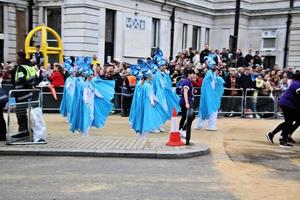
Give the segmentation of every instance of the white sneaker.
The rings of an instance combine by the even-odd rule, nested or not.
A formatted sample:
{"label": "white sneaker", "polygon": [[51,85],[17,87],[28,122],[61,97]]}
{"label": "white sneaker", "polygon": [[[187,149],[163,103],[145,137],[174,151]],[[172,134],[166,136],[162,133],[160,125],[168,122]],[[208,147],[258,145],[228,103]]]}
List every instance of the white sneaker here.
{"label": "white sneaker", "polygon": [[199,130],[203,129],[203,127],[197,126],[198,125],[194,126],[194,129]]}
{"label": "white sneaker", "polygon": [[156,129],[149,132],[153,133],[159,133],[161,131],[158,129]]}
{"label": "white sneaker", "polygon": [[212,128],[209,127],[205,130],[212,131],[217,131],[218,129],[216,127]]}
{"label": "white sneaker", "polygon": [[159,129],[160,132],[165,132],[165,129],[161,127]]}
{"label": "white sneaker", "polygon": [[179,131],[181,138],[185,139],[186,137],[186,131],[182,130]]}
{"label": "white sneaker", "polygon": [[259,114],[255,114],[255,118],[260,119],[261,118]]}

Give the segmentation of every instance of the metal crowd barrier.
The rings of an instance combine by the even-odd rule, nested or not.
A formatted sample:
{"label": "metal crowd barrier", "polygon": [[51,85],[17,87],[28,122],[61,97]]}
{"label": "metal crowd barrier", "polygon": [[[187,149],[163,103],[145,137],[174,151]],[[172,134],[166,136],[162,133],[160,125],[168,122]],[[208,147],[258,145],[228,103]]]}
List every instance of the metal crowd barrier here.
{"label": "metal crowd barrier", "polygon": [[[219,112],[224,115],[229,114],[238,115],[242,117],[253,117],[253,115],[263,115],[271,117],[275,117],[280,116],[281,111],[278,105],[279,97],[277,96],[263,96],[259,94],[255,95],[259,91],[254,89],[247,89],[245,92],[241,89],[237,89],[225,88],[224,96],[221,99],[221,104]],[[57,100],[54,99],[50,90],[48,87],[39,87],[41,92],[41,102],[42,110],[46,112],[59,112],[59,109],[63,94],[64,87],[55,87],[56,90]],[[111,101],[114,105],[113,112],[116,113],[122,112],[124,108],[124,97],[128,95],[124,93],[115,93],[114,99]],[[201,96],[201,95],[194,95],[194,110],[197,114],[199,108],[199,104]],[[8,93],[14,86],[10,84],[3,84],[2,86]],[[230,95],[234,92],[238,94],[235,95]],[[200,90],[200,88],[193,88],[196,90]]]}
{"label": "metal crowd barrier", "polygon": [[[221,105],[219,111],[219,113],[223,114],[227,114],[238,115],[243,116],[244,106],[244,93],[243,89],[238,89],[224,88],[224,94],[221,99]],[[231,94],[233,95],[228,95]]]}
{"label": "metal crowd barrier", "polygon": [[245,117],[249,116],[251,118],[255,115],[266,115],[270,117],[276,117],[276,113],[278,102],[278,98],[273,96],[271,91],[265,91],[270,93],[267,95],[263,95],[259,90],[253,89],[247,89],[245,93],[245,104],[244,115]]}
{"label": "metal crowd barrier", "polygon": [[64,86],[60,86],[54,87],[56,92],[57,100],[55,100],[49,88],[50,87],[44,86],[42,87],[38,86],[38,87],[41,91],[41,102],[42,110],[45,112],[52,112],[56,113],[60,111],[59,110],[61,102],[63,95]]}
{"label": "metal crowd barrier", "polygon": [[[6,137],[7,144],[21,145],[28,144],[43,144],[47,142],[45,141],[33,142],[33,135],[30,121],[30,110],[35,107],[39,107],[41,105],[40,96],[40,89],[19,89],[17,90],[9,90],[9,102],[7,108],[7,122],[8,128],[7,132]],[[31,95],[26,98],[22,101],[16,102],[15,97],[25,92]]]}

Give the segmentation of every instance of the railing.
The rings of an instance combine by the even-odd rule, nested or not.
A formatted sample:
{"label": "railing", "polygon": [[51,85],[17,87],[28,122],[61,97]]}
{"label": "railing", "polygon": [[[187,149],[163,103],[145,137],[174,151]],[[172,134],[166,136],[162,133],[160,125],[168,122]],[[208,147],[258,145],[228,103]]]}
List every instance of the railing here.
{"label": "railing", "polygon": [[[241,89],[235,89],[225,88],[224,94],[221,100],[221,105],[219,111],[220,114],[227,115],[237,115],[243,117],[248,117],[250,118],[254,116],[263,115],[270,117],[276,117],[281,115],[281,111],[278,104],[279,100],[279,96],[267,95],[262,95],[258,90],[252,89],[247,89],[245,92]],[[56,90],[57,100],[54,99],[50,90],[48,87],[39,87],[41,91],[41,102],[42,108],[44,112],[59,112],[59,109],[63,94],[64,87],[55,87]],[[116,93],[112,102],[114,104],[113,113],[119,113],[124,111],[125,107],[128,109],[128,101],[131,101],[127,93],[120,93]],[[194,95],[194,111],[198,112],[201,95],[197,94],[199,95]],[[2,86],[7,93],[14,87],[10,84],[3,84]],[[193,88],[200,91],[201,88]],[[126,104],[126,106],[123,105]]]}
{"label": "railing", "polygon": [[[31,117],[30,113],[31,109],[36,107],[40,107],[40,89],[19,89],[17,90],[10,90],[8,94],[9,98],[9,102],[7,108],[7,125],[8,129],[7,131],[6,138],[7,144],[18,144],[22,145],[27,144],[42,144],[46,143],[45,141],[41,142],[33,142],[33,136],[31,124]],[[17,96],[20,99],[17,101],[11,99],[16,99]],[[26,96],[27,97],[21,100],[22,96]]]}
{"label": "railing", "polygon": [[55,112],[55,113],[59,112],[59,109],[61,102],[63,94],[64,86],[62,86],[54,87],[56,92],[57,100],[55,100],[49,88],[50,87],[44,86],[46,87],[38,87],[41,91],[41,106],[43,111],[46,112]]}

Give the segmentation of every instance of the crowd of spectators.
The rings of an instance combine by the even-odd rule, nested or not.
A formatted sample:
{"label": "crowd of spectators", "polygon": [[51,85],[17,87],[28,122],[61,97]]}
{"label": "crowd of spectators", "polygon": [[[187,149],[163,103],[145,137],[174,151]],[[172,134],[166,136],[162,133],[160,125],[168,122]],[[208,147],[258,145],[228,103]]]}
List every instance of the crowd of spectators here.
{"label": "crowd of spectators", "polygon": [[[240,48],[236,53],[236,59],[233,59],[233,55],[225,47],[220,51],[217,49],[209,49],[209,45],[205,45],[203,50],[199,51],[191,48],[179,52],[175,58],[168,63],[168,71],[173,82],[173,88],[182,79],[184,78],[183,73],[184,69],[188,67],[194,69],[195,75],[193,82],[195,88],[194,92],[196,96],[201,94],[201,85],[207,69],[205,62],[205,56],[211,53],[216,55],[216,62],[221,68],[220,76],[225,80],[225,96],[240,96],[244,94],[248,91],[247,96],[252,95],[254,98],[251,105],[245,105],[246,109],[257,110],[252,106],[257,104],[255,98],[258,96],[279,96],[282,92],[286,90],[295,71],[294,67],[288,67],[287,69],[283,69],[279,66],[275,64],[272,68],[266,68],[263,64],[263,58],[258,50],[253,54],[251,49],[244,57]],[[129,63],[122,62],[117,58],[104,65],[98,60],[96,55],[93,55],[93,61],[91,67],[94,71],[94,75],[109,80],[115,80],[115,91],[117,94],[121,93],[128,76],[130,76]],[[38,51],[31,61],[27,64],[35,67],[37,72],[36,84],[46,81],[50,82],[55,86],[63,86],[68,74],[63,68],[61,64],[57,63],[49,64],[46,69],[42,64],[43,58],[42,53]],[[14,80],[14,63],[8,62],[0,65],[0,81],[3,84],[13,84]],[[240,104],[240,102],[229,101],[225,102],[227,110],[235,109],[235,104]],[[114,103],[116,108],[121,108],[121,98],[116,98]],[[72,56],[71,59],[76,60]],[[252,88],[256,90],[251,91]],[[197,106],[197,100],[195,100]]]}
{"label": "crowd of spectators", "polygon": [[[251,49],[245,57],[240,49],[236,52],[236,56],[235,60],[227,48],[223,48],[221,52],[217,49],[209,49],[207,44],[202,51],[195,50],[191,48],[178,53],[176,57],[171,61],[169,67],[170,73],[174,87],[182,78],[183,70],[188,67],[194,69],[196,74],[193,80],[196,95],[201,94],[201,89],[202,81],[205,75],[207,68],[205,64],[205,56],[211,53],[216,54],[216,62],[220,66],[221,70],[220,76],[225,80],[225,85],[224,83],[225,91],[224,96],[240,96],[244,95],[254,97],[245,106],[246,111],[257,112],[257,107],[262,107],[262,105],[272,104],[266,100],[260,100],[264,98],[257,98],[259,96],[263,96],[274,97],[278,96],[287,89],[291,80],[292,76],[296,71],[294,67],[288,67],[287,69],[283,69],[276,64],[270,68],[264,67],[264,57],[260,55],[260,51],[255,51],[254,56]],[[235,98],[232,98],[228,101],[224,100],[222,107],[229,111],[233,112],[238,109],[237,106],[242,104],[242,102],[237,102]],[[227,116],[234,116],[230,112]],[[261,116],[256,115],[257,118]],[[260,102],[256,101],[259,99]]]}

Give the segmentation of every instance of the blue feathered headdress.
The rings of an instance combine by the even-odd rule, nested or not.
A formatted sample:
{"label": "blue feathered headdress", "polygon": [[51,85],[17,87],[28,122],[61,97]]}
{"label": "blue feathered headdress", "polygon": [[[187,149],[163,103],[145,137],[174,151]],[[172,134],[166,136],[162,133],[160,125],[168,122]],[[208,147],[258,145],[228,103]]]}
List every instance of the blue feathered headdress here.
{"label": "blue feathered headdress", "polygon": [[152,72],[154,74],[157,70],[158,68],[154,60],[147,60],[147,64],[149,68]]}
{"label": "blue feathered headdress", "polygon": [[153,59],[158,67],[162,67],[161,66],[166,64],[166,60],[163,55],[163,52],[158,48],[157,48],[154,53],[153,58]]}
{"label": "blue feathered headdress", "polygon": [[204,57],[204,59],[206,62],[209,69],[211,69],[215,64],[216,66],[215,57],[216,59],[216,55],[213,54],[209,54],[209,55]]}
{"label": "blue feathered headdress", "polygon": [[84,71],[83,72],[84,77],[94,76],[93,75],[94,73],[92,69],[88,69]]}
{"label": "blue feathered headdress", "polygon": [[136,77],[137,80],[140,80],[142,78],[142,74],[140,65],[131,65],[129,66],[130,68],[130,74]]}
{"label": "blue feathered headdress", "polygon": [[72,65],[70,64],[72,64],[72,60],[69,58],[65,58],[64,60],[64,64],[63,65],[64,69],[70,73],[70,74],[74,72],[74,69]]}
{"label": "blue feathered headdress", "polygon": [[78,73],[80,74],[83,73],[89,69],[90,69],[91,64],[92,62],[92,58],[90,57],[76,57],[76,58],[75,62],[78,69]]}

